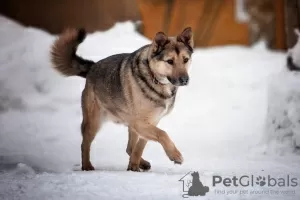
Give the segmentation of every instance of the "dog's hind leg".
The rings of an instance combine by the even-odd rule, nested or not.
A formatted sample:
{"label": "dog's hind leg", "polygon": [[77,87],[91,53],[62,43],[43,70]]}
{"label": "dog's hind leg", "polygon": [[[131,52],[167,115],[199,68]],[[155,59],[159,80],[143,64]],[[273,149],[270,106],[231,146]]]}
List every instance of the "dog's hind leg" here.
{"label": "dog's hind leg", "polygon": [[[139,138],[138,134],[134,132],[135,131],[129,128],[128,131],[128,142],[127,146],[126,151],[129,156],[131,156],[132,153],[139,139]],[[151,164],[147,161],[142,158],[140,158],[139,168],[141,168],[143,170],[149,170],[151,168]],[[136,151],[138,150],[137,148]]]}
{"label": "dog's hind leg", "polygon": [[91,144],[95,137],[100,127],[100,122],[102,121],[101,117],[101,109],[99,104],[96,100],[96,98],[93,89],[87,83],[83,92],[82,93],[82,108],[83,120],[81,126],[82,137],[83,137],[81,146],[82,162],[82,170],[91,171],[89,170],[94,170],[94,168],[90,161],[90,150]]}

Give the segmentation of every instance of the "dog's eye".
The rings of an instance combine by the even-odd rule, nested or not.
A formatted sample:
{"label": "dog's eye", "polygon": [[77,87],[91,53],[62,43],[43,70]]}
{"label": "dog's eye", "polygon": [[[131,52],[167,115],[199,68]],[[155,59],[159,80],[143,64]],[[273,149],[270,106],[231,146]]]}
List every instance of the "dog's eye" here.
{"label": "dog's eye", "polygon": [[175,64],[174,63],[173,60],[169,59],[168,61],[167,59],[167,63],[171,65]]}
{"label": "dog's eye", "polygon": [[183,62],[186,63],[189,61],[189,58],[184,58]]}

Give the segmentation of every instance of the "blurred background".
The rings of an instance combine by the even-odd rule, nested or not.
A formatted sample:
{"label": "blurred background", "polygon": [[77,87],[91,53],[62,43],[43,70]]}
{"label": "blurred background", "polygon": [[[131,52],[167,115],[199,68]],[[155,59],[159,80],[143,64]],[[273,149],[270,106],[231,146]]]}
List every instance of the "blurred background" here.
{"label": "blurred background", "polygon": [[84,27],[90,32],[108,29],[117,22],[130,20],[137,22],[137,30],[142,34],[151,39],[157,31],[163,31],[170,35],[176,34],[187,26],[193,27],[196,47],[205,47],[221,45],[230,45],[234,44],[243,45],[250,45],[261,39],[265,39],[269,48],[284,50],[294,45],[296,41],[296,37],[294,33],[294,28],[299,27],[299,0],[46,0],[42,1],[38,0],[0,0],[0,13],[16,20],[26,25],[38,27],[56,34],[60,32],[67,26],[78,27]]}

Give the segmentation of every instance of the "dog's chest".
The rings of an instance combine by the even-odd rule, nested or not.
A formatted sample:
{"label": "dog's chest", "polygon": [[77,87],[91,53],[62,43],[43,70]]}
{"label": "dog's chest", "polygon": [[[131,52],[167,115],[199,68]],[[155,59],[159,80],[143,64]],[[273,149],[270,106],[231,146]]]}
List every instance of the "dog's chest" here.
{"label": "dog's chest", "polygon": [[172,110],[173,106],[174,100],[170,99],[171,100],[166,100],[164,103],[164,105],[159,107],[155,109],[153,110],[155,110],[154,117],[155,121],[159,122],[157,121],[159,121]]}

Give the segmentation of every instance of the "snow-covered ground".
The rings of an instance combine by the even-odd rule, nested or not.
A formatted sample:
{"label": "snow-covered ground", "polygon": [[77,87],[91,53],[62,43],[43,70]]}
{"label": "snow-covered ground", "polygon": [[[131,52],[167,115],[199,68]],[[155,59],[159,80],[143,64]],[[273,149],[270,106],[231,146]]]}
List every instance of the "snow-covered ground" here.
{"label": "snow-covered ground", "polygon": [[[279,153],[289,151],[293,151],[300,148],[300,80],[300,75],[299,71],[292,71],[284,70],[281,72],[274,76],[273,77],[269,84],[268,105],[268,110],[266,124],[266,140],[270,142],[268,147],[275,147],[272,149]],[[298,37],[298,41],[288,52],[288,56],[292,58],[292,62],[297,66],[300,66],[300,32],[296,29],[295,33]],[[288,146],[291,148],[286,148]]]}
{"label": "snow-covered ground", "polygon": [[[160,145],[153,142],[148,143],[143,157],[151,162],[153,168],[148,172],[127,172],[128,157],[125,151],[127,142],[127,130],[125,126],[107,123],[99,133],[92,146],[91,158],[96,170],[92,172],[80,172],[80,150],[81,136],[79,127],[81,121],[80,96],[85,80],[76,77],[64,78],[51,69],[49,59],[49,48],[55,37],[39,29],[24,27],[0,16],[0,199],[28,199],[32,200],[49,199],[173,199],[183,199],[183,186],[179,179],[191,171],[198,171],[203,184],[211,189],[204,197],[194,197],[194,199],[300,199],[300,187],[270,187],[266,186],[240,187],[212,186],[212,177],[218,175],[223,177],[268,175],[279,178],[288,176],[300,179],[300,159],[290,143],[271,142],[267,121],[269,102],[276,99],[276,95],[268,99],[268,84],[285,71],[285,53],[267,51],[260,45],[250,48],[235,46],[201,49],[197,49],[193,56],[190,85],[180,89],[174,111],[160,122],[159,127],[167,131],[183,154],[185,161],[180,167],[169,161]],[[149,40],[134,32],[133,23],[127,22],[118,24],[107,31],[90,34],[79,49],[79,54],[96,61],[112,54],[132,51],[149,42]],[[265,191],[265,194],[249,194],[254,190],[258,192]],[[237,190],[238,194],[227,194],[231,190]],[[224,189],[225,194],[215,193],[217,188],[220,192]],[[247,190],[248,194],[239,194],[243,190]],[[278,191],[278,194],[271,194],[271,190]]]}

